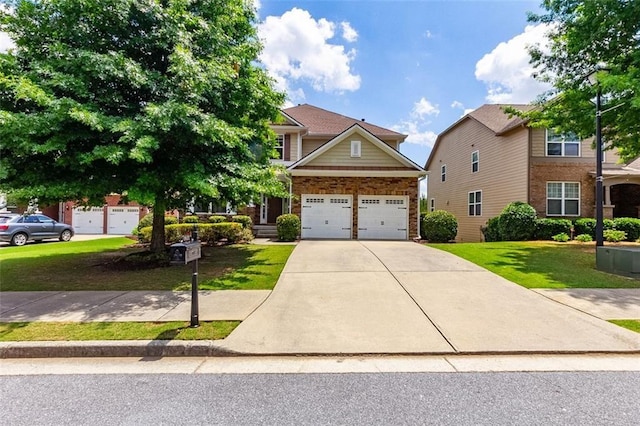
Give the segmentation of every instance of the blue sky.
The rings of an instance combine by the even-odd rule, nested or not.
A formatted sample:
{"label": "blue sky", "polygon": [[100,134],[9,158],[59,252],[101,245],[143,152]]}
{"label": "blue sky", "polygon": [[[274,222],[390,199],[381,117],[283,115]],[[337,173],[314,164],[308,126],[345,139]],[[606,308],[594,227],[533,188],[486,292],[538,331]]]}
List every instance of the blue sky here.
{"label": "blue sky", "polygon": [[[539,12],[539,1],[517,0],[411,0],[254,0],[260,19],[258,31],[264,45],[261,61],[277,82],[278,88],[288,93],[287,106],[306,103],[409,134],[400,151],[423,167],[437,135],[459,119],[466,112],[487,103],[527,103],[548,88],[532,79],[526,45],[544,42],[544,27],[527,23],[527,11]],[[0,52],[12,46],[6,34],[0,33]]]}
{"label": "blue sky", "polygon": [[464,1],[426,0],[419,1],[365,0],[262,0],[257,3],[260,18],[259,33],[265,46],[261,59],[268,71],[277,79],[279,88],[289,93],[288,105],[307,103],[395,130],[409,135],[400,151],[420,165],[424,166],[436,136],[470,110],[487,103],[527,103],[548,88],[532,79],[526,46],[544,41],[544,28],[527,23],[527,11],[539,12],[539,1],[511,0],[491,1],[469,0]]}

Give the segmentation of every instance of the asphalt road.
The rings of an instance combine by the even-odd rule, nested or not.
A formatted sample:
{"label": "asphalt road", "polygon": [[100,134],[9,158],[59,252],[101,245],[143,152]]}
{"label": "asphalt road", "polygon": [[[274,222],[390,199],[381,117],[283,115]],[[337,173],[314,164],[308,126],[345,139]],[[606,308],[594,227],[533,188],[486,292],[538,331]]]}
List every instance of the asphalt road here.
{"label": "asphalt road", "polygon": [[410,424],[467,425],[640,425],[640,372],[568,372],[502,373],[260,374],[226,374],[44,375],[0,377],[0,393],[2,404],[1,425],[189,425],[193,424],[222,425],[391,425]]}

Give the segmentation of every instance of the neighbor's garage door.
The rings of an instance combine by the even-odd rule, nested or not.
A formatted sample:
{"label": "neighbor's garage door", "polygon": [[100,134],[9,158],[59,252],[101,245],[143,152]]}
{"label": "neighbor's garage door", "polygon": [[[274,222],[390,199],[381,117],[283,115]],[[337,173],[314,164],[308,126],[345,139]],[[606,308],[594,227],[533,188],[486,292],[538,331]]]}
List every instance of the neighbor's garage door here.
{"label": "neighbor's garage door", "polygon": [[72,225],[76,234],[104,234],[104,207],[91,207],[86,209],[86,210],[81,207],[77,207],[73,209]]}
{"label": "neighbor's garage door", "polygon": [[139,207],[108,207],[108,234],[130,235],[139,222]]}
{"label": "neighbor's garage door", "polygon": [[352,209],[352,205],[353,199],[351,195],[302,194],[301,235],[302,238],[316,238],[347,239],[351,239]]}
{"label": "neighbor's garage door", "polygon": [[408,196],[359,196],[358,201],[358,239],[406,240],[408,236],[407,230],[408,226]]}

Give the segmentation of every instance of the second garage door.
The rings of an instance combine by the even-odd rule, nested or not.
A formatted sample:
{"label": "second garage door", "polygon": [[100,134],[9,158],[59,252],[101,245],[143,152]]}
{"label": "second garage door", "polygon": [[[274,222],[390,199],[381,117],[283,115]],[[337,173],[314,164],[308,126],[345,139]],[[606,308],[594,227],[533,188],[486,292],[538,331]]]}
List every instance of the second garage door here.
{"label": "second garage door", "polygon": [[130,235],[135,227],[138,225],[139,219],[139,207],[108,207],[108,234],[126,235]]}
{"label": "second garage door", "polygon": [[77,207],[73,209],[72,224],[76,234],[103,234],[104,230],[104,207],[89,207],[85,208],[81,207]]}
{"label": "second garage door", "polygon": [[346,239],[351,239],[352,215],[352,195],[302,194],[301,235],[302,239],[309,238]]}
{"label": "second garage door", "polygon": [[380,196],[358,196],[358,239],[406,240],[408,237],[407,231],[408,227],[408,196]]}

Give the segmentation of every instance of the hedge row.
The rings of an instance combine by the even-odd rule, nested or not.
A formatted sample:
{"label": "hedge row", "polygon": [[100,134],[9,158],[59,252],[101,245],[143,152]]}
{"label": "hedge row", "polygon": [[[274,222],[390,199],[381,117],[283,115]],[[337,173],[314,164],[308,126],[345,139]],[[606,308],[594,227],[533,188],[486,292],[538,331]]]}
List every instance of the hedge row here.
{"label": "hedge row", "polygon": [[[222,223],[208,223],[198,225],[198,235],[201,242],[205,243],[214,244],[223,240],[229,243],[238,243],[236,242],[251,240],[253,236],[250,231],[244,228],[240,223],[230,222]],[[193,224],[186,223],[184,224],[174,224],[165,226],[165,243],[169,244],[181,242],[184,236],[191,235]],[[141,242],[146,243],[151,242],[152,226],[141,228],[138,235]]]}

